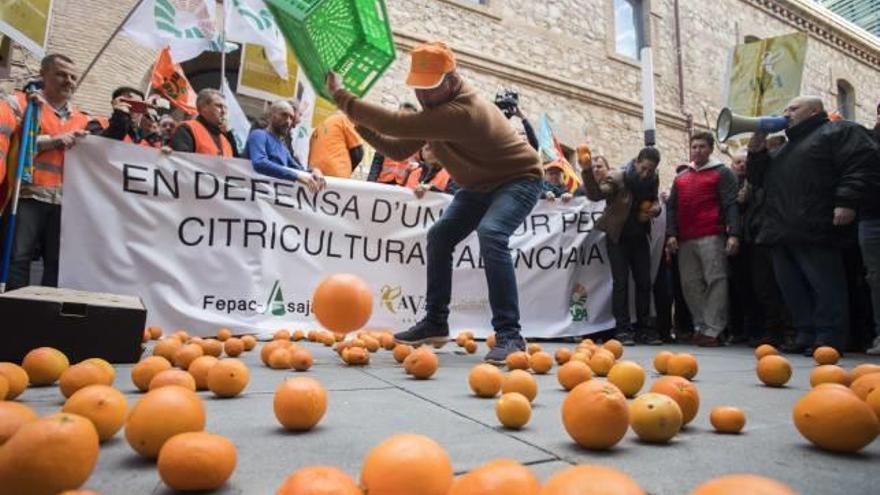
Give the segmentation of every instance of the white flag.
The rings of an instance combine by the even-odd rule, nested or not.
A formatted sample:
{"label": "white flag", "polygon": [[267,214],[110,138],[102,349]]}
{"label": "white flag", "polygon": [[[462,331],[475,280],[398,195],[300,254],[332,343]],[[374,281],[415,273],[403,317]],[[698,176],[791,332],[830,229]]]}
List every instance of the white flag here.
{"label": "white flag", "polygon": [[288,80],[287,47],[286,40],[282,35],[271,12],[267,8],[263,0],[227,0],[224,4],[225,33],[228,40],[262,46],[270,63],[278,74],[284,80]]}
{"label": "white flag", "polygon": [[234,143],[239,152],[243,152],[250,130],[251,125],[245,113],[240,106],[235,95],[231,90],[227,81],[224,80],[222,91],[226,101],[227,106],[229,127],[232,129],[236,143]]}
{"label": "white flag", "polygon": [[302,67],[298,67],[297,80],[297,95],[301,120],[298,126],[292,130],[292,147],[295,154],[302,163],[307,166],[310,149],[310,139],[313,128],[312,124],[317,96],[307,77],[302,70]]}
{"label": "white flag", "polygon": [[135,41],[143,46],[157,50],[170,46],[172,58],[179,63],[194,58],[204,51],[212,49],[217,33],[215,22],[215,0],[144,0],[123,28],[124,32]]}

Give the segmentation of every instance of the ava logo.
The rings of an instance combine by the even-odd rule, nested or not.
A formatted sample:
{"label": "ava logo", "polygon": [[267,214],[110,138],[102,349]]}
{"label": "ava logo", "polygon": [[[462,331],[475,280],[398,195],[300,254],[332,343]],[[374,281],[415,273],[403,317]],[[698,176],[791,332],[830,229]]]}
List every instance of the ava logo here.
{"label": "ava logo", "polygon": [[402,296],[402,290],[400,286],[393,286],[385,285],[380,289],[382,305],[391,313],[396,313],[397,300]]}
{"label": "ava logo", "polygon": [[276,316],[283,316],[286,314],[285,303],[280,282],[280,280],[276,280],[270,293],[265,306],[264,314],[270,314]]}
{"label": "ava logo", "polygon": [[391,286],[387,284],[380,288],[381,305],[389,312],[396,315],[401,315],[405,319],[415,317],[425,306],[426,301],[424,296],[415,296],[404,294],[401,286]]}
{"label": "ava logo", "polygon": [[579,322],[586,321],[588,318],[587,304],[588,294],[586,288],[581,284],[579,283],[575,285],[570,298],[570,313],[574,322]]}
{"label": "ava logo", "polygon": [[213,18],[205,0],[157,0],[154,9],[154,16],[157,29],[177,38],[184,39],[213,39],[214,29]]}

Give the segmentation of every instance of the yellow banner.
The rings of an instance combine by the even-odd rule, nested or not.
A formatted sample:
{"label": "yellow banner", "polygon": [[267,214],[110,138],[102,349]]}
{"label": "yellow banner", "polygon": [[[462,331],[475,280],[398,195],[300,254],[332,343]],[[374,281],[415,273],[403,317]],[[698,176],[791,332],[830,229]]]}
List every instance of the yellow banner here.
{"label": "yellow banner", "polygon": [[14,41],[39,57],[44,56],[48,38],[49,24],[53,1],[49,0],[1,0],[0,5],[0,32],[8,36]]}
{"label": "yellow banner", "polygon": [[749,116],[772,115],[780,115],[789,101],[800,94],[807,41],[807,35],[803,33],[794,34],[765,39],[736,46],[733,58],[728,105],[734,113]]}
{"label": "yellow banner", "polygon": [[283,99],[289,100],[297,98],[297,61],[293,52],[288,45],[288,79],[284,80],[277,74],[265,54],[263,47],[259,45],[243,44],[242,59],[240,66],[238,86],[236,91],[241,94],[271,101]]}
{"label": "yellow banner", "polygon": [[327,100],[322,97],[318,96],[316,102],[312,122],[312,129],[316,128],[321,124],[331,115],[337,111],[335,104]]}

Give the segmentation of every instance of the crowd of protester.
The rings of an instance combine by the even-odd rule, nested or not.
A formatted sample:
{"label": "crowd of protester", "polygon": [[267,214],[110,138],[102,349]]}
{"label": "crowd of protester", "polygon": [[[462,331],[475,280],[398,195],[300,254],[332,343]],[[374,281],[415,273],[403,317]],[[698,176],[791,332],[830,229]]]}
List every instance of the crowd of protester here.
{"label": "crowd of protester", "polygon": [[[626,345],[689,342],[706,348],[738,343],[779,345],[784,352],[809,353],[819,345],[880,355],[880,104],[873,132],[853,122],[829,118],[819,98],[803,97],[794,99],[784,111],[790,122],[784,135],[755,134],[746,149],[731,154],[729,164],[717,159],[713,134],[698,131],[690,139],[690,157],[674,163],[675,178],[669,190],[660,191],[660,153],[653,147],[643,148],[634,159],[618,167],[580,146],[575,157],[581,174],[561,155],[544,160],[543,199],[566,202],[578,196],[605,203],[605,211],[595,226],[605,233],[608,262],[613,279],[612,304],[615,328],[609,332]],[[299,183],[313,192],[327,187],[325,176],[349,178],[365,158],[364,141],[344,113],[333,114],[313,130],[307,157],[296,156],[290,133],[300,122],[302,111],[294,101],[276,101],[252,129],[240,154],[228,125],[227,106],[222,92],[206,88],[198,93],[195,118],[178,120],[165,101],[128,86],[112,92],[109,118],[88,116],[70,103],[77,84],[77,69],[70,58],[56,54],[42,59],[39,88],[32,93],[41,102],[32,179],[21,186],[8,289],[29,285],[30,262],[40,255],[44,263],[42,285],[57,286],[64,151],[88,134],[159,149],[166,153],[185,152],[250,159],[256,173]],[[460,189],[433,153],[429,144],[402,161],[374,153],[366,180],[411,190],[418,199],[429,191],[453,195]],[[28,97],[18,91],[0,101],[0,184],[7,177],[6,164],[15,130],[20,128]],[[533,127],[522,111],[516,93],[504,92],[495,101],[508,119],[515,115],[522,124],[521,137],[537,150],[540,146]],[[651,221],[665,213],[664,255],[656,272],[651,269]],[[404,102],[398,112],[419,112],[417,106]],[[630,279],[635,297],[635,315],[630,315]]]}

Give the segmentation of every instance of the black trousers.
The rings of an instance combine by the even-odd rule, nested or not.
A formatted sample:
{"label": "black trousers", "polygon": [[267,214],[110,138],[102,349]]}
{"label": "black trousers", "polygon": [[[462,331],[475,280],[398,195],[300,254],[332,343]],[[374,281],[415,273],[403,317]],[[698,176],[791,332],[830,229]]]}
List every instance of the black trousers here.
{"label": "black trousers", "polygon": [[635,237],[622,237],[617,243],[607,239],[607,250],[612,273],[613,284],[612,297],[612,310],[618,331],[628,330],[632,327],[629,309],[629,280],[631,274],[635,287],[635,300],[637,328],[648,328],[649,324],[651,292],[650,248],[646,235]]}
{"label": "black trousers", "polygon": [[31,199],[22,199],[19,203],[13,241],[13,248],[7,289],[11,290],[30,285],[30,265],[40,248],[43,257],[44,269],[41,285],[53,287],[57,286],[60,244],[61,210],[61,205],[50,204]]}

